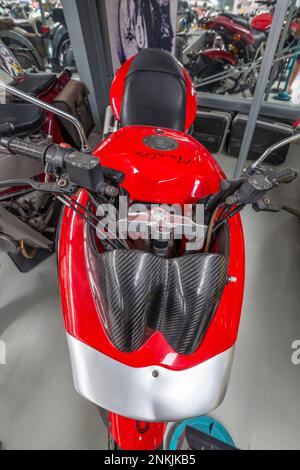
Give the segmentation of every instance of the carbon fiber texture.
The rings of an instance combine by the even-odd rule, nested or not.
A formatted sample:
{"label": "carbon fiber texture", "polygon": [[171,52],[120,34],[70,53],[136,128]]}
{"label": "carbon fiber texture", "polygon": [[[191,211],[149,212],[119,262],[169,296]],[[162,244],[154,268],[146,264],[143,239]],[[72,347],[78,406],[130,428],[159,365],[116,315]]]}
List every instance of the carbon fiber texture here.
{"label": "carbon fiber texture", "polygon": [[171,259],[162,258],[150,253],[137,250],[115,250],[103,253],[98,252],[93,233],[88,229],[86,248],[86,257],[90,280],[99,312],[111,342],[122,352],[132,352],[138,350],[155,331],[160,331],[173,349],[178,353],[187,355],[192,353],[197,349],[216,310],[227,281],[228,259],[222,254],[190,254]]}

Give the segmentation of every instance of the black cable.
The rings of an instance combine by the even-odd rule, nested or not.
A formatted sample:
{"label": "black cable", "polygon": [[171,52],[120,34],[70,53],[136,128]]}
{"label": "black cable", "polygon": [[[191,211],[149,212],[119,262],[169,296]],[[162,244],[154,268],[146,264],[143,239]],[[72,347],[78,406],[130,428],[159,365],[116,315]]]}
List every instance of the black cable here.
{"label": "black cable", "polygon": [[214,233],[227,221],[241,211],[245,206],[245,204],[241,204],[231,211],[227,216],[217,223],[213,230],[213,234]]}
{"label": "black cable", "polygon": [[[100,224],[102,223],[92,212],[87,209],[82,205],[76,201],[71,197],[68,198],[69,202],[71,200],[74,204],[78,206],[86,213],[96,221],[97,221],[98,225],[100,222]],[[128,246],[122,241],[118,238],[116,238],[117,242],[121,244],[125,249],[128,249]]]}
{"label": "black cable", "polygon": [[[83,206],[79,203],[75,201],[71,198],[69,198],[63,195],[56,197],[69,207],[92,227],[96,230],[97,233],[98,228],[92,221],[76,208],[76,205],[80,207],[82,210],[99,223],[101,223],[102,222]],[[121,247],[117,245],[110,239],[106,237],[106,242],[110,244],[113,248],[118,249]],[[119,245],[123,248],[128,249],[128,247],[124,244],[123,244],[121,240],[117,239],[116,239]]]}

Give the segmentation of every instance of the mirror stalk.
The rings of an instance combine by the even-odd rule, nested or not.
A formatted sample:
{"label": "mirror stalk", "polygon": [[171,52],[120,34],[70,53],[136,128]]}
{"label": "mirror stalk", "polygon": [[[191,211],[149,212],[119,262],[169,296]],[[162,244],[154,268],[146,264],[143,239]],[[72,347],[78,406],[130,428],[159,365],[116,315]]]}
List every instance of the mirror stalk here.
{"label": "mirror stalk", "polygon": [[25,93],[10,85],[5,84],[0,81],[0,88],[9,92],[13,95],[18,97],[45,110],[54,114],[69,121],[76,127],[78,134],[80,138],[81,146],[81,151],[85,153],[91,153],[90,147],[82,125],[78,119],[70,114],[63,111],[36,98]]}
{"label": "mirror stalk", "polygon": [[256,169],[259,165],[265,161],[267,157],[275,151],[284,146],[300,140],[300,132],[298,133],[297,133],[292,136],[282,140],[281,141],[274,144],[265,151],[258,160],[257,160],[251,165],[250,166],[248,170],[246,170],[246,173],[249,174],[249,170],[251,171],[250,172]]}

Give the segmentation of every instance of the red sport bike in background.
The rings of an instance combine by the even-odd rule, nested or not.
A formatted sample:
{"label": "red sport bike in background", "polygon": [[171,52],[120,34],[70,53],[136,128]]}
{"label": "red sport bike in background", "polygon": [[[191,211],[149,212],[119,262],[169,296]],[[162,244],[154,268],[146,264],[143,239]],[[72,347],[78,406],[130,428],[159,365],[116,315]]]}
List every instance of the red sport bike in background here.
{"label": "red sport bike in background", "polygon": [[[261,63],[273,17],[273,10],[276,0],[268,1],[261,0],[256,3],[265,5],[269,8],[269,12],[260,12],[250,20],[246,17],[228,12],[222,12],[216,15],[208,16],[201,20],[202,27],[215,35],[214,46],[196,53],[190,53],[189,60],[186,66],[195,84],[199,85],[199,91],[211,92],[221,94],[234,94],[242,92],[245,96],[254,94]],[[286,42],[286,47],[292,46],[294,39],[297,23],[293,20],[290,25],[289,32]]]}
{"label": "red sport bike in background", "polygon": [[[239,326],[243,295],[245,263],[243,231],[239,212],[248,204],[252,204],[255,210],[281,210],[264,197],[277,184],[291,182],[297,174],[291,169],[276,170],[261,165],[265,155],[245,172],[241,178],[229,181],[211,154],[187,133],[196,116],[197,99],[189,74],[169,52],[147,48],[122,65],[111,87],[111,107],[113,112],[106,121],[113,130],[91,155],[57,145],[40,146],[17,139],[2,138],[1,143],[9,152],[34,158],[51,168],[53,180],[49,184],[26,181],[38,190],[54,194],[65,206],[61,216],[57,241],[58,270],[63,313],[72,366],[75,387],[80,394],[98,406],[108,429],[110,449],[153,450],[163,448],[167,423],[208,413],[221,403],[225,395],[230,375]],[[159,210],[159,217],[163,216],[167,206],[192,206],[189,218],[176,215],[169,226],[169,237],[136,238],[131,230],[126,238],[122,237],[119,219],[116,236],[112,237],[111,222],[119,210],[121,196],[128,201],[128,217],[133,216],[129,208],[142,203],[148,213]],[[174,227],[183,224],[194,225],[198,204],[204,209],[202,244],[190,250],[190,239],[174,237]],[[23,184],[20,180],[1,182],[0,186]],[[103,204],[115,210],[103,212]],[[139,222],[147,214],[139,212]]]}

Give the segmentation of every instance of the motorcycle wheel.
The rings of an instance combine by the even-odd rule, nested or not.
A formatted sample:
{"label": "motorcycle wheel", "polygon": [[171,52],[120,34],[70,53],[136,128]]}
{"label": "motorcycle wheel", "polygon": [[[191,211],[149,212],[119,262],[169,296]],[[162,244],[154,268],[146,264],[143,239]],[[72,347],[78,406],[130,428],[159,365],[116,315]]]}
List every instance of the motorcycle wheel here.
{"label": "motorcycle wheel", "polygon": [[[191,63],[186,66],[190,74],[195,85],[200,85],[202,81],[207,81],[215,75],[226,71],[226,64],[220,61],[211,61],[203,57],[199,57],[196,61],[192,60]],[[199,87],[199,91],[204,92],[213,93],[217,93],[220,88],[222,84],[222,81],[218,81],[201,87]]]}
{"label": "motorcycle wheel", "polygon": [[61,42],[58,48],[58,52],[57,57],[58,63],[61,70],[65,69],[66,67],[70,68],[74,72],[77,70],[75,60],[71,43],[69,36],[66,36]]}
{"label": "motorcycle wheel", "polygon": [[39,70],[40,68],[39,64],[38,63],[35,59],[35,58],[29,51],[21,50],[18,45],[12,44],[10,44],[9,47],[17,59],[23,69],[26,70],[31,69],[31,68]]}
{"label": "motorcycle wheel", "polygon": [[243,97],[246,98],[253,98],[255,91],[256,86],[259,73],[258,72],[254,70],[250,75],[247,80],[246,86],[242,93]]}

